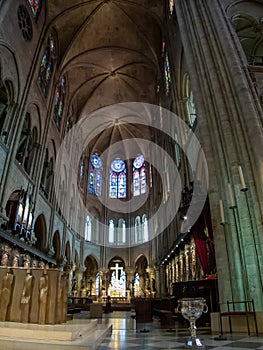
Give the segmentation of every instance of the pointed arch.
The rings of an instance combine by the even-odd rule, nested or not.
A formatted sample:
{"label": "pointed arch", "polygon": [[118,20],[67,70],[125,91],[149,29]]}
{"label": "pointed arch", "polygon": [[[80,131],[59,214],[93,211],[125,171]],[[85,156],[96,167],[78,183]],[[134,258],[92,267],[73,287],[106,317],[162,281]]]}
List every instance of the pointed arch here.
{"label": "pointed arch", "polygon": [[54,251],[54,257],[57,261],[60,257],[61,253],[61,243],[59,231],[56,231],[54,234],[52,242],[53,247]]}
{"label": "pointed arch", "polygon": [[71,264],[71,249],[70,242],[68,241],[66,242],[65,251],[65,256],[67,263],[67,264]]}
{"label": "pointed arch", "polygon": [[240,14],[234,15],[231,19],[232,24],[235,30],[246,57],[249,65],[258,65],[263,66],[263,42],[262,27],[262,23],[257,21],[255,18],[246,14]]}
{"label": "pointed arch", "polygon": [[112,297],[114,296],[121,297],[125,297],[126,295],[126,279],[125,264],[124,260],[120,257],[119,256],[115,256],[115,257],[111,259],[108,265],[109,273],[109,278],[110,284],[108,290],[108,295]]}
{"label": "pointed arch", "polygon": [[37,218],[34,225],[34,231],[36,239],[37,239],[36,244],[36,248],[38,248],[40,250],[45,250],[46,246],[47,236],[47,229],[46,222],[45,218],[43,214],[40,214]]}
{"label": "pointed arch", "polygon": [[12,122],[10,118],[12,109],[14,102],[14,90],[12,82],[9,80],[2,81],[1,76],[0,77],[0,136],[4,142],[5,143],[7,143],[8,138],[9,134],[9,128]]}

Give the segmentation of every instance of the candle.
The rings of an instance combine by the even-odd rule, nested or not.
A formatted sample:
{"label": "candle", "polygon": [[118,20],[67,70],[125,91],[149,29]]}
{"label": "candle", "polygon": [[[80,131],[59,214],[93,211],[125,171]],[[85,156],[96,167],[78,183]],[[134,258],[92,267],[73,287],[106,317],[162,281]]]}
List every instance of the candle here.
{"label": "candle", "polygon": [[235,207],[235,205],[232,191],[231,186],[230,182],[229,184],[228,182],[228,187],[230,202],[230,207],[233,207],[231,208]]}
{"label": "candle", "polygon": [[224,212],[223,203],[221,199],[219,201],[220,208],[221,222],[221,223],[225,223],[225,219]]}
{"label": "candle", "polygon": [[244,178],[241,166],[238,166],[239,175],[242,189],[246,189],[247,188]]}

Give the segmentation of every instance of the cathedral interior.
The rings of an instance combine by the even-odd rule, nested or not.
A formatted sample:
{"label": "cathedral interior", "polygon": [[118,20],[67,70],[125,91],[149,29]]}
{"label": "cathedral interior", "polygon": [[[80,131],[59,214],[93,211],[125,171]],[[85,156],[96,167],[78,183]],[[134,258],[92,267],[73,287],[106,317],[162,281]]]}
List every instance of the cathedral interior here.
{"label": "cathedral interior", "polygon": [[[0,321],[43,323],[64,323],[68,299],[105,302],[109,296],[114,304],[128,304],[137,299],[176,300],[183,297],[205,296],[211,313],[226,310],[227,301],[253,300],[259,328],[263,333],[263,113],[263,4],[261,0],[54,0],[0,0],[0,289],[4,289],[8,274],[12,273],[13,302],[0,303]],[[24,308],[23,280],[32,288],[31,299],[42,289],[44,303],[17,313],[19,301]],[[53,295],[59,305],[49,304],[49,313],[41,309]]]}

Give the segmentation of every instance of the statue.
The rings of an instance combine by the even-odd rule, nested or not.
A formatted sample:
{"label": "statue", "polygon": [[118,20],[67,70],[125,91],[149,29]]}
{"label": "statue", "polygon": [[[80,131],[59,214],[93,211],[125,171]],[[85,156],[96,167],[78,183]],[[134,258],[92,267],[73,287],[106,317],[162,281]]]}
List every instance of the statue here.
{"label": "statue", "polygon": [[20,303],[21,313],[21,322],[27,323],[29,319],[29,314],[31,297],[33,285],[33,277],[30,272],[30,270],[27,270],[27,273],[24,282],[24,286]]}
{"label": "statue", "polygon": [[46,309],[47,303],[48,285],[48,277],[47,272],[48,271],[44,270],[43,274],[40,278],[39,285],[39,312],[38,323],[41,324],[45,324],[46,318]]}
{"label": "statue", "polygon": [[12,262],[12,267],[18,267],[19,265],[19,255],[15,255]]}
{"label": "statue", "polygon": [[1,266],[8,266],[9,258],[9,256],[7,252],[5,250],[2,255],[1,264]]}
{"label": "statue", "polygon": [[9,304],[10,304],[12,288],[14,277],[10,269],[8,269],[6,275],[4,276],[1,290],[0,295],[0,321],[6,321],[7,312]]}

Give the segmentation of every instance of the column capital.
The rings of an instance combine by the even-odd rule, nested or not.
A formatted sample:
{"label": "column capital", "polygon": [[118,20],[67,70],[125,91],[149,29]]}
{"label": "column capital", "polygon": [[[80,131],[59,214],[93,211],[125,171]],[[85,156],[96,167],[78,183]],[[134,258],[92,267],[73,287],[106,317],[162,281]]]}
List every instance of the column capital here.
{"label": "column capital", "polygon": [[135,268],[131,266],[129,266],[125,268],[126,273],[130,275],[130,274],[134,274],[135,270]]}
{"label": "column capital", "polygon": [[106,275],[109,271],[109,269],[107,268],[101,268],[100,270],[99,268],[99,273],[101,276]]}

